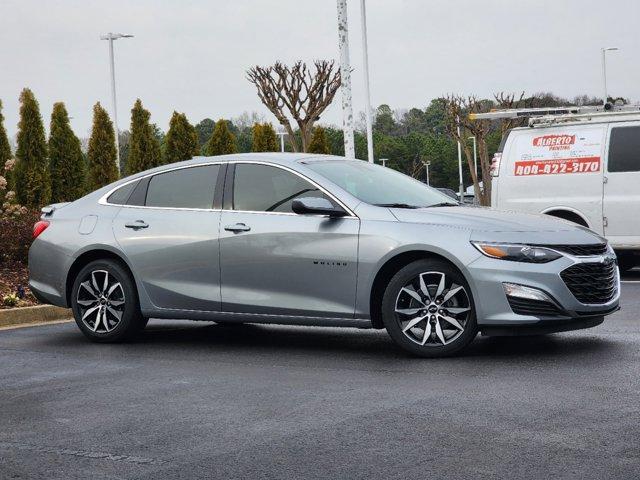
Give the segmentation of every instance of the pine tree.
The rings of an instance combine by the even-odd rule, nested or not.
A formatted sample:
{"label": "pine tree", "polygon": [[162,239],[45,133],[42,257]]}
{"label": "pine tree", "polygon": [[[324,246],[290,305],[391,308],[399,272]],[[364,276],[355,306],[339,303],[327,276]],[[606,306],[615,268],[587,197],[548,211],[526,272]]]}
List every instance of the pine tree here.
{"label": "pine tree", "polygon": [[330,154],[330,149],[328,141],[325,132],[324,128],[320,127],[315,127],[312,136],[308,150],[309,153]]}
{"label": "pine tree", "polygon": [[252,128],[252,151],[257,152],[269,152],[278,151],[278,145],[276,133],[272,125],[268,123],[261,124],[256,122]]}
{"label": "pine tree", "polygon": [[237,152],[237,148],[236,137],[229,130],[226,120],[220,119],[215,125],[213,132],[209,140],[205,146],[205,152],[208,156],[229,154]]}
{"label": "pine tree", "polygon": [[106,110],[98,102],[94,107],[93,125],[88,147],[88,187],[93,191],[117,180],[119,176],[116,164],[116,160],[117,156],[116,151],[114,128]]}
{"label": "pine tree", "polygon": [[51,119],[49,143],[49,164],[51,179],[51,202],[59,202],[72,201],[80,197],[85,191],[85,183],[86,169],[80,142],[73,132],[69,123],[69,117],[63,102],[54,103]]}
{"label": "pine tree", "polygon": [[189,159],[199,154],[198,136],[195,128],[189,123],[185,114],[174,111],[170,121],[170,126],[165,138],[165,144],[166,146],[164,163],[171,163]]}
{"label": "pine tree", "polygon": [[131,111],[132,116],[131,121],[131,133],[129,147],[129,152],[126,167],[126,171],[128,175],[143,171],[160,165],[161,159],[159,142],[155,137],[153,128],[149,122],[150,114],[148,110],[144,109],[140,99],[137,99]]}
{"label": "pine tree", "polygon": [[16,157],[17,161],[13,174],[16,191],[16,196],[19,203],[25,206],[35,208],[43,206],[49,203],[51,195],[51,182],[49,173],[45,132],[37,100],[30,89],[26,88],[20,94],[20,118],[18,129]]}
{"label": "pine tree", "polygon": [[13,190],[12,180],[11,176],[12,172],[4,172],[5,164],[8,160],[12,158],[12,154],[7,134],[4,125],[4,117],[2,113],[2,102],[0,99],[0,177],[4,173],[6,180],[8,184],[8,190]]}

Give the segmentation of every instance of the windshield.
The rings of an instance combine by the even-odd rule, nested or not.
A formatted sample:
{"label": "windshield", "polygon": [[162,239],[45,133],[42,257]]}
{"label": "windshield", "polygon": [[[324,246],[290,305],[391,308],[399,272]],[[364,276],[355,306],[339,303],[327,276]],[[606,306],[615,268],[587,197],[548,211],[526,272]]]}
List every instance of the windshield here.
{"label": "windshield", "polygon": [[450,205],[458,205],[457,201],[442,193],[408,176],[391,169],[363,161],[335,160],[305,162],[307,167],[321,175],[362,201],[373,205],[406,208],[413,208]]}

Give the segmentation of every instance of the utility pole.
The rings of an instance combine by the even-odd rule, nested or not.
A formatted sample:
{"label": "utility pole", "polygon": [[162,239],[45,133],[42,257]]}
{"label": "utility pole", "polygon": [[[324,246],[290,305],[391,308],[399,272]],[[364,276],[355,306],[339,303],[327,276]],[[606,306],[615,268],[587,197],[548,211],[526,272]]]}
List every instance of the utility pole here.
{"label": "utility pole", "polygon": [[119,176],[120,174],[120,159],[119,136],[116,95],[115,76],[114,58],[113,41],[122,38],[132,38],[134,35],[117,33],[118,34],[110,33],[101,36],[100,39],[109,41],[110,68],[111,78],[111,86],[113,115],[115,134],[116,150],[117,154],[116,159],[116,164]]}
{"label": "utility pole", "polygon": [[607,86],[606,63],[606,51],[615,51],[620,50],[616,47],[601,48],[602,71],[603,91],[603,105],[606,105],[608,97]]}
{"label": "utility pole", "polygon": [[351,71],[349,54],[348,33],[347,6],[346,0],[337,0],[338,27],[340,54],[341,87],[342,93],[343,129],[345,153],[345,157],[350,158],[355,158],[352,99],[351,86],[351,79],[350,75]]}
{"label": "utility pole", "polygon": [[366,106],[366,124],[367,146],[368,161],[374,164],[373,136],[372,135],[372,117],[370,95],[369,75],[368,56],[367,26],[366,21],[366,11],[365,0],[361,0],[361,27],[362,33],[363,55],[364,81]]}

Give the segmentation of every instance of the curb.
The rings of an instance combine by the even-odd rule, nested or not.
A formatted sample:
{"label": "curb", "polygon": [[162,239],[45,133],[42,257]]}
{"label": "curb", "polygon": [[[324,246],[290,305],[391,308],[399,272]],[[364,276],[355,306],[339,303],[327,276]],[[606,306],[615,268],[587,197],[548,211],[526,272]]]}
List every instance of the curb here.
{"label": "curb", "polygon": [[5,327],[47,323],[51,322],[55,322],[72,318],[72,313],[70,309],[63,308],[50,305],[37,305],[37,306],[6,309],[0,310],[0,328]]}

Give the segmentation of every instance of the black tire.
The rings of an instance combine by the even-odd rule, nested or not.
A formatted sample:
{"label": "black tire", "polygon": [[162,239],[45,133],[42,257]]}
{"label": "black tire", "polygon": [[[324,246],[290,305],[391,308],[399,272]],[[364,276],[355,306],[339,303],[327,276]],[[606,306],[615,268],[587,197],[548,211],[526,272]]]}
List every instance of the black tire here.
{"label": "black tire", "polygon": [[[413,262],[399,270],[390,280],[384,292],[382,303],[382,319],[388,333],[395,343],[412,354],[423,357],[440,357],[452,355],[466,347],[475,337],[478,331],[474,303],[470,288],[462,274],[450,264],[438,259],[426,259]],[[422,275],[432,300],[427,301],[423,293],[414,291],[421,297],[424,307],[403,309],[407,311],[419,310],[413,319],[429,314],[428,319],[418,324],[406,333],[402,332],[412,320],[396,312],[397,304],[407,300],[402,297],[407,291],[402,289],[413,281],[418,281]],[[463,329],[463,331],[444,320],[441,313],[449,318],[453,316],[447,309],[466,310],[464,319],[453,317]],[[439,296],[436,295],[438,286],[428,282],[430,278],[440,278],[436,274],[443,274],[448,287],[443,290]],[[459,286],[464,288],[456,295],[461,296],[460,300],[452,298],[442,303],[450,291],[456,290]],[[415,330],[423,333],[422,339],[426,344],[420,344],[420,338],[416,338]],[[440,308],[431,316],[429,308]],[[446,340],[441,343],[439,334]],[[431,328],[426,325],[427,321],[431,322]],[[439,333],[435,332],[437,322]],[[432,334],[427,335],[427,327]],[[414,303],[413,308],[420,304]],[[410,302],[416,302],[409,297]],[[439,306],[434,305],[437,300]],[[462,315],[461,312],[454,315]],[[452,306],[452,302],[457,302]],[[450,331],[454,331],[448,336]]]}
{"label": "black tire", "polygon": [[[86,265],[79,273],[75,279],[71,295],[71,304],[76,323],[84,335],[93,342],[106,343],[112,343],[131,340],[146,326],[147,320],[141,315],[135,283],[127,271],[119,262],[109,259],[94,261]],[[116,315],[110,312],[121,313],[119,321]],[[107,288],[103,288],[105,283],[110,281]],[[110,296],[105,295],[114,288]],[[102,311],[104,316],[98,316]],[[96,303],[93,298],[98,298]]]}

